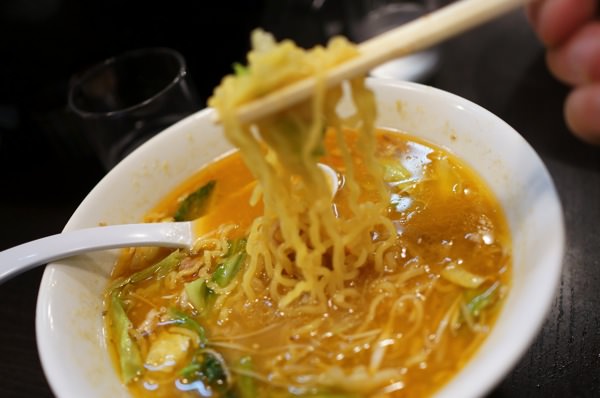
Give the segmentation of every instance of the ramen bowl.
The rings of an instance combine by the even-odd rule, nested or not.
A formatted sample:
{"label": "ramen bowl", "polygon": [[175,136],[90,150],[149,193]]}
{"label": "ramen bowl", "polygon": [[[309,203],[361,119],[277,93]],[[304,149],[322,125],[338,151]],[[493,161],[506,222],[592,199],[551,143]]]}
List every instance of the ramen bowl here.
{"label": "ramen bowl", "polygon": [[[564,244],[564,228],[560,203],[550,176],[537,154],[515,130],[488,111],[464,99],[443,91],[418,84],[385,80],[368,80],[377,98],[379,127],[403,131],[422,138],[452,152],[476,170],[496,195],[504,210],[512,235],[513,257],[513,276],[512,287],[495,325],[482,345],[467,365],[436,393],[436,397],[474,397],[483,395],[504,377],[524,353],[538,332],[552,301],[560,275]],[[119,251],[102,251],[76,257],[48,265],[42,279],[37,307],[36,329],[41,362],[54,393],[60,397],[127,397],[128,392],[119,379],[110,357],[104,334],[102,294]],[[106,175],[84,200],[66,225],[65,231],[100,225],[137,222],[162,198],[202,166],[231,149],[219,126],[213,124],[214,110],[205,109],[168,128],[137,149]],[[348,109],[343,103],[339,111],[343,113]]]}

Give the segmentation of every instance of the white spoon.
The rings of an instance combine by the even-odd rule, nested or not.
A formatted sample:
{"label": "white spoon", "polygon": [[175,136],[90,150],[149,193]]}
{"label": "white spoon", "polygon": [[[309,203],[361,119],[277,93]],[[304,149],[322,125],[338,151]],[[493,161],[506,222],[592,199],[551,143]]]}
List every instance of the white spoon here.
{"label": "white spoon", "polygon": [[[181,222],[145,223],[116,225],[97,227],[65,232],[42,238],[16,246],[0,252],[0,283],[34,267],[60,259],[91,251],[129,247],[150,246],[191,249],[196,240],[202,232],[201,224],[204,219],[200,218],[193,221]],[[339,187],[339,180],[337,172],[327,165],[318,164],[327,177],[334,197]]]}

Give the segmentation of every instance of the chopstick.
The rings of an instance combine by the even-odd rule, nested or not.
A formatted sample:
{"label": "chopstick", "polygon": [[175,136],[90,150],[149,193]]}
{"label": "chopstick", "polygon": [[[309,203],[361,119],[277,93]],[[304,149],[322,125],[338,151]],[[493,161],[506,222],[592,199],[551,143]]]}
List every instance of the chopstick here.
{"label": "chopstick", "polygon": [[[358,46],[360,55],[329,70],[326,76],[326,86],[331,87],[339,84],[344,80],[365,74],[373,68],[390,60],[428,48],[467,30],[491,20],[517,8],[525,4],[529,0],[461,0],[409,22],[366,41]],[[282,110],[307,99],[313,93],[316,83],[316,78],[309,78],[294,83],[277,90],[240,107],[236,113],[241,123],[248,123]]]}

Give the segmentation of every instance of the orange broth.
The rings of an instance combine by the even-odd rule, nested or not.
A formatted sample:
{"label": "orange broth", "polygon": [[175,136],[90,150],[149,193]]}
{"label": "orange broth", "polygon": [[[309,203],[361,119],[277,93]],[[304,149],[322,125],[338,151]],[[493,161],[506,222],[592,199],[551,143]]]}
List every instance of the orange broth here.
{"label": "orange broth", "polygon": [[[409,179],[391,181],[388,215],[398,230],[399,243],[385,254],[398,265],[380,273],[365,268],[352,284],[361,297],[346,308],[333,300],[326,314],[288,316],[263,295],[223,314],[199,314],[189,303],[180,308],[206,329],[210,350],[217,350],[229,367],[233,382],[251,379],[256,397],[404,397],[429,396],[441,387],[469,361],[485,339],[494,323],[510,286],[511,274],[511,239],[503,212],[494,196],[474,171],[450,153],[414,137],[380,129],[377,133],[376,157],[384,162],[399,161],[410,174]],[[206,166],[163,199],[149,214],[148,221],[171,216],[183,198],[210,180],[216,181],[202,228],[208,233],[223,224],[237,224],[229,238],[245,237],[254,218],[262,215],[262,204],[248,206],[255,182],[238,152],[233,152]],[[198,276],[189,274],[169,287],[152,279],[141,281],[123,296],[126,311],[133,327],[130,334],[145,356],[161,335],[184,333],[171,325],[156,325],[149,332],[141,330],[149,312],[181,305],[182,286]],[[134,397],[175,397],[226,396],[207,385],[182,382],[180,373],[192,356],[193,342],[168,371],[145,370],[127,385]],[[368,373],[373,365],[374,352],[383,345],[375,340],[386,328],[390,330],[379,368],[400,371],[373,391],[365,392],[353,387],[351,374],[364,366]],[[167,254],[164,250],[146,249],[147,256],[139,255],[134,265],[135,249],[124,253],[114,271],[114,278],[126,276],[151,265]],[[462,287],[441,274],[455,266],[479,277],[476,289]],[[330,134],[326,139],[328,154],[320,160],[344,175],[343,163]],[[419,312],[414,304],[395,301],[400,298],[381,293],[387,291],[417,292]],[[342,185],[334,200],[335,211],[342,217],[348,210],[346,189]],[[333,367],[339,367],[346,374],[339,382],[319,378]],[[362,330],[360,325],[371,309],[379,329]],[[364,192],[363,199],[369,199],[369,184],[356,161],[357,175]],[[251,356],[252,369],[241,369],[240,359]],[[409,271],[418,275],[402,281],[399,273]],[[246,398],[237,386],[229,396]],[[413,320],[421,310],[422,321],[415,328]],[[307,334],[302,329],[314,322],[318,325]],[[370,305],[375,299],[382,302],[374,311]],[[109,333],[114,357],[114,336]],[[107,319],[107,331],[112,328]]]}

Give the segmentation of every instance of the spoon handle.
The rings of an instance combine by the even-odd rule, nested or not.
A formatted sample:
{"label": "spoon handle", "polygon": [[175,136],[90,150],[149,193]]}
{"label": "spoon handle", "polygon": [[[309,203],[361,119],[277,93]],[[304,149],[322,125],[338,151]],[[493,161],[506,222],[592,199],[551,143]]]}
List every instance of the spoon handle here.
{"label": "spoon handle", "polygon": [[173,223],[156,223],[115,225],[70,231],[38,239],[0,252],[0,283],[36,266],[48,263],[55,260],[91,251],[126,247],[143,246],[155,246],[179,248],[189,248],[193,241],[193,230],[191,222],[175,222]]}

